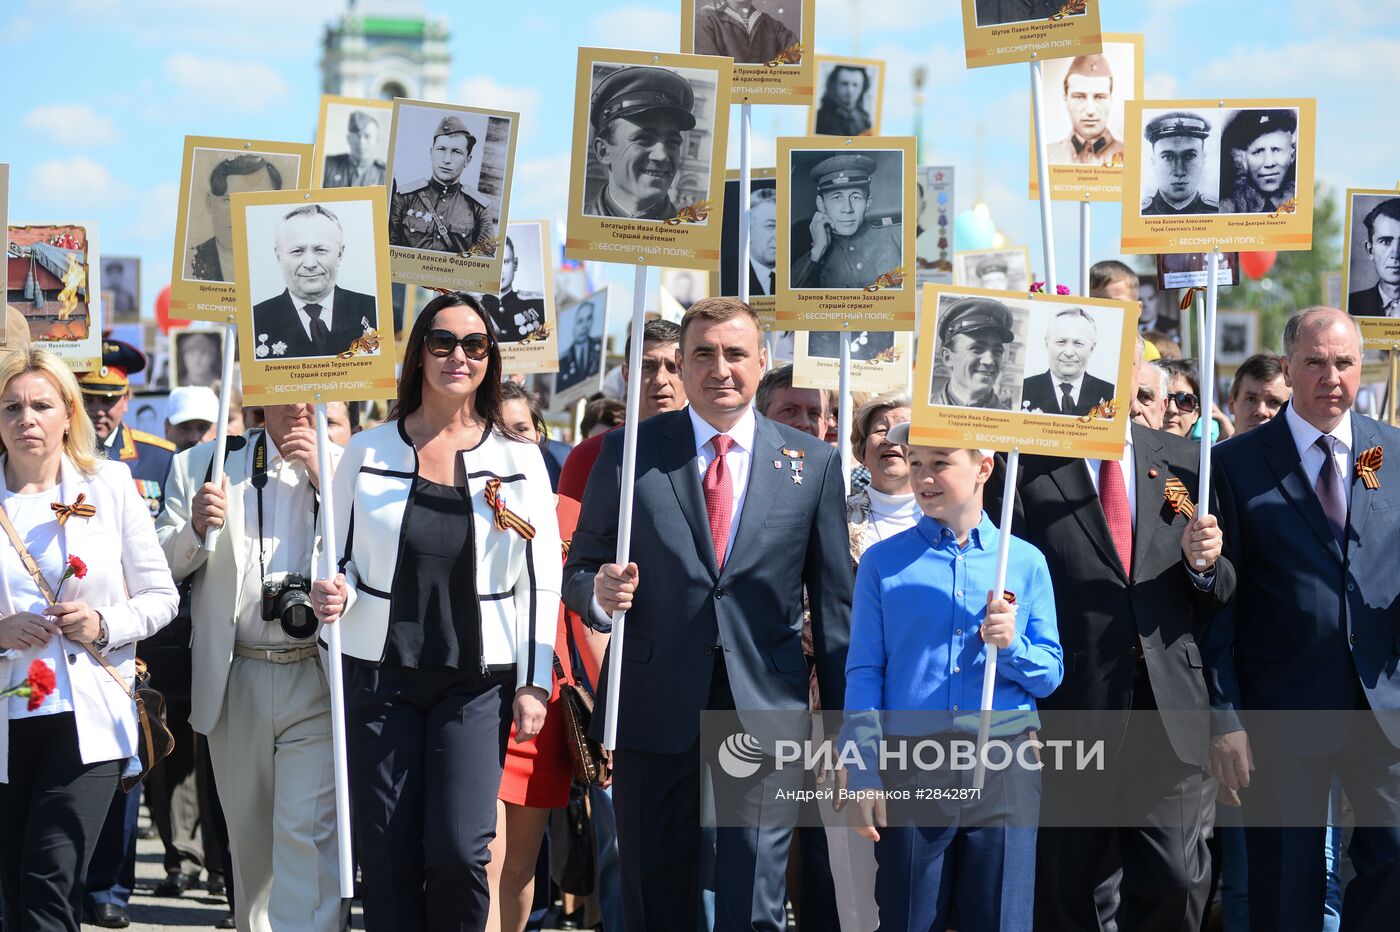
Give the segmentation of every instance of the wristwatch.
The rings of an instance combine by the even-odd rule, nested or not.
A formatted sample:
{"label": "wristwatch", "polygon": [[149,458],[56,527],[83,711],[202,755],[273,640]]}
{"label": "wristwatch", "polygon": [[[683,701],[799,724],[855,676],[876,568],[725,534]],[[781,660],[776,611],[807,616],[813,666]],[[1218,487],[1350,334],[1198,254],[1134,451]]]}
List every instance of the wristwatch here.
{"label": "wristwatch", "polygon": [[93,646],[100,651],[106,650],[109,642],[109,632],[106,624],[100,613],[98,613],[99,621],[99,635],[93,642]]}

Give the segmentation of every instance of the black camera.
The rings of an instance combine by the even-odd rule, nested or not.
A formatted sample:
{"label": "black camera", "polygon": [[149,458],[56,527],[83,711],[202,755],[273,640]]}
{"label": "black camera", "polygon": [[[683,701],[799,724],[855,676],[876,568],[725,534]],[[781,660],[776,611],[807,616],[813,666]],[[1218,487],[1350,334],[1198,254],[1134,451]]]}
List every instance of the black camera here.
{"label": "black camera", "polygon": [[265,580],[262,587],[261,616],[264,621],[277,620],[288,637],[299,640],[310,638],[315,634],[317,622],[310,600],[310,579],[299,574],[291,573]]}

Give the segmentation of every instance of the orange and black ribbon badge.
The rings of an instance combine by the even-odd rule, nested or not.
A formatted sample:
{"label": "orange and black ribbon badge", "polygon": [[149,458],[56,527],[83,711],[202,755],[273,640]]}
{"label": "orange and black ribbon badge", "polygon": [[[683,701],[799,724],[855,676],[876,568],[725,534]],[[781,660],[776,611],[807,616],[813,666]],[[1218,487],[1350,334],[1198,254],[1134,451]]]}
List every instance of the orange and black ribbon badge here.
{"label": "orange and black ribbon badge", "polygon": [[59,526],[64,526],[69,518],[74,516],[86,518],[94,517],[96,513],[95,506],[85,502],[85,494],[80,493],[72,505],[57,502],[51,503],[51,508],[55,512]]}
{"label": "orange and black ribbon badge", "polygon": [[1016,594],[1009,590],[1004,590],[1003,595],[1008,604],[1013,606],[1017,604]]}
{"label": "orange and black ribbon badge", "polygon": [[1356,473],[1362,480],[1366,488],[1372,490],[1379,489],[1380,483],[1377,474],[1383,463],[1383,450],[1381,446],[1375,446],[1361,453],[1356,460]]}
{"label": "orange and black ribbon badge", "polygon": [[1189,310],[1193,306],[1196,295],[1207,291],[1206,287],[1195,286],[1187,288],[1184,293],[1179,305],[1180,310]]}
{"label": "orange and black ribbon badge", "polygon": [[1189,519],[1194,516],[1195,506],[1190,498],[1188,488],[1178,479],[1173,477],[1166,480],[1164,488],[1164,498],[1173,511],[1184,516]]}
{"label": "orange and black ribbon badge", "polygon": [[500,530],[513,530],[527,541],[533,539],[536,533],[535,528],[507,507],[504,498],[500,493],[500,480],[494,477],[487,480],[484,493],[487,502],[493,510],[495,523]]}

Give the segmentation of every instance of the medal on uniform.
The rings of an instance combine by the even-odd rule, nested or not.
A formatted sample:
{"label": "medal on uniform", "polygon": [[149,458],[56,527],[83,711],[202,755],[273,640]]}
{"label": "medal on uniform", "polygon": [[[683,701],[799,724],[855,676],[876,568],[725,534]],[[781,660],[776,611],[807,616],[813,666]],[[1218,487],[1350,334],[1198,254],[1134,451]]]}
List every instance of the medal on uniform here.
{"label": "medal on uniform", "polygon": [[1358,456],[1355,467],[1357,476],[1361,478],[1366,488],[1370,490],[1375,490],[1381,488],[1377,474],[1383,463],[1383,448],[1378,445],[1367,450]]}
{"label": "medal on uniform", "polygon": [[801,485],[803,478],[802,474],[803,466],[803,461],[800,459],[789,461],[791,470],[791,477],[794,484]]}

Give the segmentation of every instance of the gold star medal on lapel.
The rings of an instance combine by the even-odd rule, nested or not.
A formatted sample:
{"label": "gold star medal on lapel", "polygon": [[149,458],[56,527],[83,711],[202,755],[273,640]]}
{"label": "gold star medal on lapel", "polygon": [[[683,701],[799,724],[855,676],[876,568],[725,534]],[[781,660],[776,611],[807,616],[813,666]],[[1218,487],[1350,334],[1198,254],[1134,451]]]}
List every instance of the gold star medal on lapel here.
{"label": "gold star medal on lapel", "polygon": [[1370,490],[1380,489],[1380,483],[1377,474],[1383,463],[1383,448],[1378,445],[1363,452],[1357,458],[1355,467],[1357,476],[1361,478],[1366,488]]}
{"label": "gold star medal on lapel", "polygon": [[1189,495],[1189,491],[1179,479],[1172,477],[1166,480],[1164,488],[1164,498],[1173,511],[1189,519],[1194,516],[1195,506]]}

